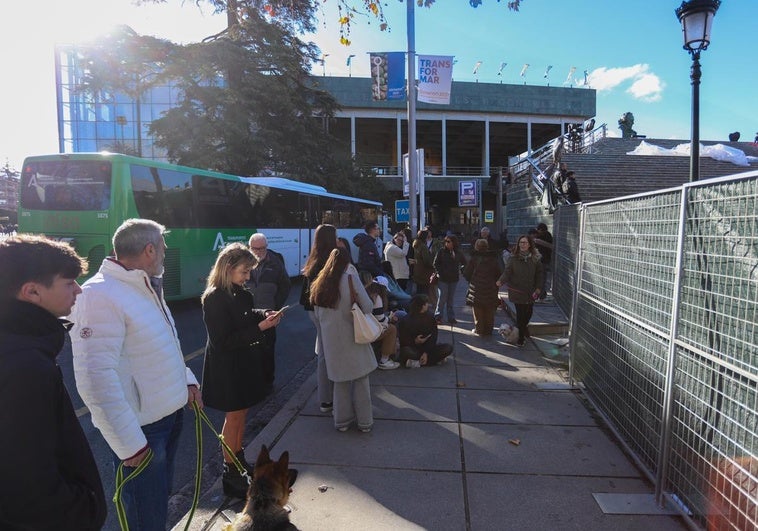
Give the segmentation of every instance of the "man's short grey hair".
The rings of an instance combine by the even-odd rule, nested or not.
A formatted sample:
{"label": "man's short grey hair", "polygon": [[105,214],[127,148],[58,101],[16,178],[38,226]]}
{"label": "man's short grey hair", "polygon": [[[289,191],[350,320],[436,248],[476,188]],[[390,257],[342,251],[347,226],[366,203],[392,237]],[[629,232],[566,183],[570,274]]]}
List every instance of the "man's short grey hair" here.
{"label": "man's short grey hair", "polygon": [[490,231],[489,227],[485,226],[481,228],[480,233],[482,232],[486,232],[489,233]]}
{"label": "man's short grey hair", "polygon": [[267,239],[264,233],[255,233],[251,235],[249,239],[248,246],[252,246],[254,242],[258,241],[259,242],[266,243],[267,245]]}
{"label": "man's short grey hair", "polygon": [[148,244],[159,245],[166,231],[166,227],[154,221],[147,219],[141,219],[133,218],[125,221],[116,229],[112,241],[114,250],[117,258],[122,257],[136,257],[143,251]]}

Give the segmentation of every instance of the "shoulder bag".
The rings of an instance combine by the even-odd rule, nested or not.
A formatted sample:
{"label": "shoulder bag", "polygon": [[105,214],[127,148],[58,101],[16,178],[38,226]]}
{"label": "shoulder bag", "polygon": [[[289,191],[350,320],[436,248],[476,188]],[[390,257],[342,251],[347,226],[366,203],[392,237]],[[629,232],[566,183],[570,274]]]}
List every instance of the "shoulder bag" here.
{"label": "shoulder bag", "polygon": [[368,344],[376,341],[383,332],[382,326],[372,313],[364,313],[357,302],[357,295],[352,282],[352,275],[348,275],[348,279],[351,295],[351,310],[354,327],[354,341],[359,344]]}

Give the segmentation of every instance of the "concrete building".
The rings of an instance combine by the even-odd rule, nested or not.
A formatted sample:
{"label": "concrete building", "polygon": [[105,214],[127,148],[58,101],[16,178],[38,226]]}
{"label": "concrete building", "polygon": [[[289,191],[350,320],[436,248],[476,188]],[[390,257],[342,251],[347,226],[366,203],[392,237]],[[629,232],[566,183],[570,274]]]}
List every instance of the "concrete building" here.
{"label": "concrete building", "polygon": [[[495,211],[499,212],[496,179],[505,172],[511,158],[540,147],[566,131],[569,125],[581,123],[593,117],[596,111],[596,91],[589,88],[462,82],[453,81],[450,105],[416,104],[417,148],[424,150],[424,178],[426,223],[466,234],[483,224],[495,224]],[[73,152],[130,149],[146,158],[165,159],[167,155],[154,145],[148,131],[151,122],[176,104],[181,95],[178,89],[170,85],[157,87],[144,94],[139,104],[118,93],[97,100],[77,89],[83,72],[75,48],[61,46],[56,49],[56,79],[60,152]],[[403,197],[403,153],[407,151],[407,104],[403,101],[373,101],[370,78],[313,76],[314,85],[332,94],[341,108],[324,126],[344,144],[359,165],[372,169],[399,200]],[[482,200],[475,206],[458,207],[458,190],[460,181],[476,181]],[[395,205],[385,205],[391,216]]]}

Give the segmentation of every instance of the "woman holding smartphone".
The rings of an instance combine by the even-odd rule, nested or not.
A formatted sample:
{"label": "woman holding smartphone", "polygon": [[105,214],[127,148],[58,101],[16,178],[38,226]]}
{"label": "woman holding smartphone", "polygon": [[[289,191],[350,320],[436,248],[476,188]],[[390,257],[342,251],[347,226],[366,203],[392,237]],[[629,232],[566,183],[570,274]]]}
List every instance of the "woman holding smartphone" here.
{"label": "woman holding smartphone", "polygon": [[435,365],[445,360],[452,353],[453,345],[445,343],[437,344],[438,330],[436,321],[429,311],[429,300],[427,295],[417,294],[411,299],[408,314],[400,319],[398,323],[400,348],[399,353],[399,362],[409,368],[416,368]]}
{"label": "woman holding smartphone", "polygon": [[[262,363],[268,345],[265,331],[280,324],[282,312],[253,308],[253,295],[244,287],[254,263],[254,256],[246,246],[240,243],[232,243],[221,250],[208,277],[206,289],[201,297],[203,315],[208,337],[205,352],[202,385],[202,395],[205,406],[226,412],[222,432],[225,441],[235,456],[251,475],[253,467],[245,461],[242,445],[247,410],[267,396]],[[248,485],[233,463],[233,457],[223,451],[224,469],[222,479],[224,495],[245,499]]]}

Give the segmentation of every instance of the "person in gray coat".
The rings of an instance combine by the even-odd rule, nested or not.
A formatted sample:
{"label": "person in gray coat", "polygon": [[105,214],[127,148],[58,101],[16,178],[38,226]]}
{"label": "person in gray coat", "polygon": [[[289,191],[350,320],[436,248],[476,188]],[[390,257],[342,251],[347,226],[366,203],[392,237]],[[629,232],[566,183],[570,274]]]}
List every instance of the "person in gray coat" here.
{"label": "person in gray coat", "polygon": [[360,431],[369,432],[374,424],[368,374],[377,368],[377,363],[371,344],[355,344],[351,307],[351,293],[348,278],[352,278],[352,284],[357,296],[357,301],[363,313],[372,313],[373,301],[366,291],[355,267],[350,262],[350,254],[343,249],[333,249],[324,267],[313,282],[310,292],[310,301],[314,308],[317,330],[317,337],[324,355],[329,379],[334,382],[333,408],[335,428],[345,432],[355,420]]}

